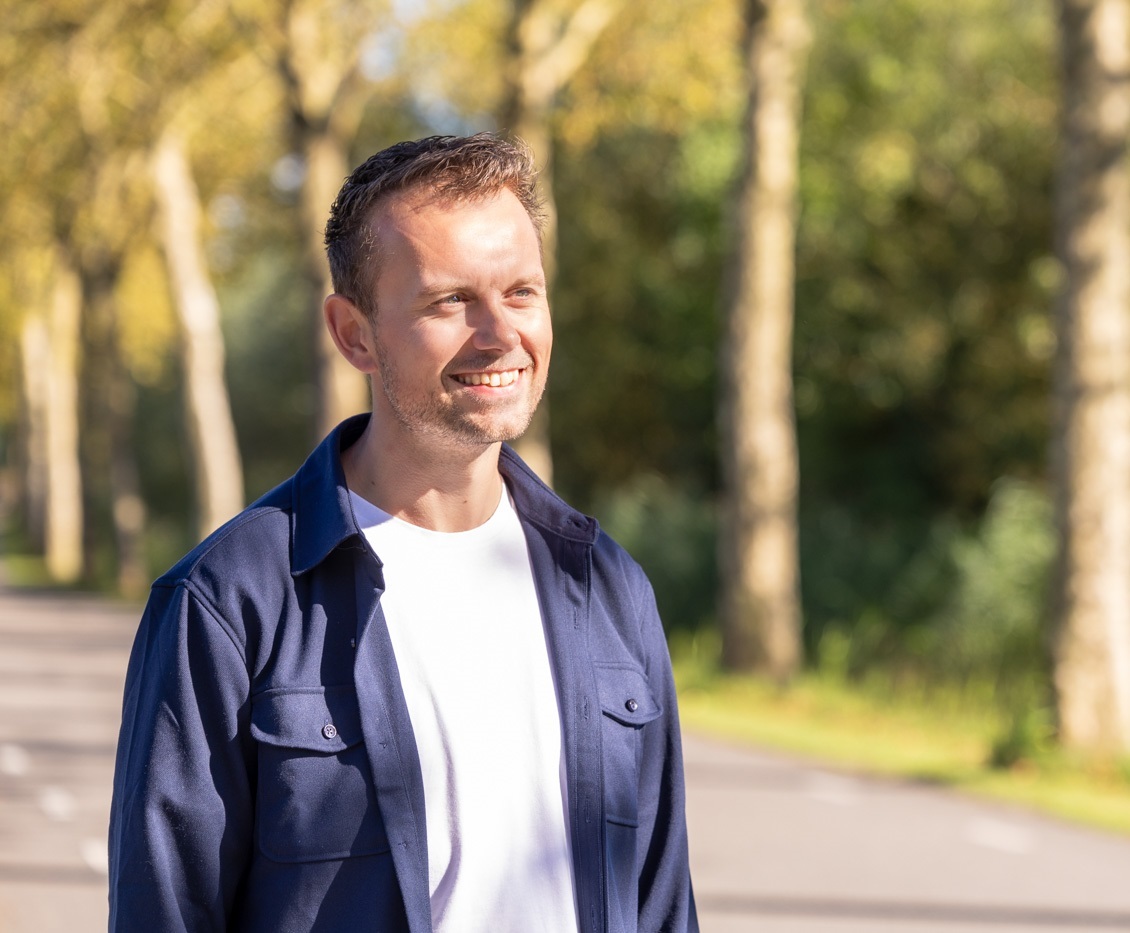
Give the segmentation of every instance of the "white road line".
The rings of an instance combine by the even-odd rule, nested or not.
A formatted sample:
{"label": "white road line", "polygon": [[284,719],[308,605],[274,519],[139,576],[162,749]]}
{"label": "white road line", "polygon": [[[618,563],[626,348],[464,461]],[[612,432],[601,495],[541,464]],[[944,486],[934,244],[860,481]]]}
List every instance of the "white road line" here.
{"label": "white road line", "polygon": [[1032,852],[1036,844],[1035,836],[1030,830],[1017,824],[990,818],[979,818],[966,824],[964,831],[965,838],[972,844],[1013,855],[1024,855]]}
{"label": "white road line", "polygon": [[83,839],[80,845],[80,850],[83,861],[88,867],[99,874],[108,875],[108,853],[106,840],[88,837]]}
{"label": "white road line", "polygon": [[804,793],[812,799],[838,806],[852,806],[859,803],[860,795],[860,789],[858,783],[850,778],[821,772],[811,772],[806,776]]}
{"label": "white road line", "polygon": [[57,822],[66,822],[73,819],[75,808],[75,799],[73,794],[64,788],[49,785],[42,788],[39,795],[39,806],[43,813],[50,819]]}
{"label": "white road line", "polygon": [[31,756],[23,747],[10,743],[0,744],[0,773],[11,776],[23,776],[29,771],[31,764]]}

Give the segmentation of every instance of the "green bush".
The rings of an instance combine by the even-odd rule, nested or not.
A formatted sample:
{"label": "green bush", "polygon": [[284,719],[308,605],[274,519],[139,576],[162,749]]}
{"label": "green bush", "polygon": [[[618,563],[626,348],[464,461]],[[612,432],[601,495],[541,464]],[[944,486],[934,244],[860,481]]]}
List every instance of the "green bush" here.
{"label": "green bush", "polygon": [[642,475],[598,501],[594,511],[603,528],[631,553],[649,575],[667,632],[696,633],[715,624],[717,589],[716,531],[717,522],[714,502],[708,497],[675,486],[657,475]]}
{"label": "green bush", "polygon": [[[1009,478],[997,482],[978,528],[963,533],[953,522],[937,521],[920,543],[898,558],[891,545],[898,537],[874,535],[882,544],[871,551],[866,535],[860,534],[855,552],[849,549],[839,568],[816,573],[816,584],[831,578],[839,584],[840,615],[830,618],[812,640],[815,667],[829,679],[871,684],[882,690],[904,692],[909,689],[992,711],[1001,723],[989,757],[993,765],[1005,767],[1046,756],[1053,736],[1046,612],[1050,568],[1055,546],[1051,507],[1041,489]],[[883,586],[875,582],[878,569],[897,569]],[[853,576],[847,572],[853,560],[867,569]],[[831,601],[827,594],[820,594],[826,607]]]}
{"label": "green bush", "polygon": [[[1000,723],[988,758],[1001,768],[1044,757],[1051,747],[1050,661],[1045,633],[1048,578],[1055,545],[1050,505],[1044,492],[1031,484],[1005,478],[996,484],[978,526],[966,531],[950,518],[937,520],[914,540],[913,526],[870,527],[846,508],[809,520],[807,539],[802,539],[805,607],[810,668],[836,682],[854,682],[874,691],[929,697],[991,713]],[[605,528],[633,554],[650,576],[674,652],[706,678],[718,655],[717,615],[716,506],[708,496],[691,493],[655,475],[645,475],[605,496],[594,510]]]}
{"label": "green bush", "polygon": [[1013,706],[1042,702],[1049,669],[1046,633],[1046,610],[1050,568],[1055,546],[1051,507],[1043,491],[1011,479],[996,483],[988,508],[977,535],[956,540],[953,555],[958,581],[951,598],[930,626],[930,637],[923,640],[929,662],[938,675],[966,682],[979,681],[990,684],[1000,699]]}

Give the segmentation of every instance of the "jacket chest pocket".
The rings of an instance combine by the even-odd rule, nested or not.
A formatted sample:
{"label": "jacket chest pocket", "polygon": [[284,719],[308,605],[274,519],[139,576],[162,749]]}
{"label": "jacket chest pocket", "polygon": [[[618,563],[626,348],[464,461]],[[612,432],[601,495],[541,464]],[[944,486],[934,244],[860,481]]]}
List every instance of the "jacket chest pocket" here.
{"label": "jacket chest pocket", "polygon": [[362,736],[356,692],[351,685],[320,688],[268,690],[252,699],[251,733],[258,742],[257,833],[261,852],[277,862],[306,862],[375,854],[390,849],[379,811]]}
{"label": "jacket chest pocket", "polygon": [[641,729],[662,714],[662,709],[654,698],[643,671],[631,666],[597,663],[595,670],[602,711],[602,737],[605,815],[608,821],[631,827],[638,826],[639,802],[638,796],[641,748]]}

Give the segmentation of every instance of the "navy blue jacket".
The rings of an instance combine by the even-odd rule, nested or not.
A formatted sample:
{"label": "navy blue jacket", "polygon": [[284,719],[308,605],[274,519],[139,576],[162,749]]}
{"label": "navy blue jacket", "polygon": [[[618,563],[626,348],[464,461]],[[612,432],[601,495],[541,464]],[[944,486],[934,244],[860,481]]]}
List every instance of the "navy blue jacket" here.
{"label": "navy blue jacket", "polygon": [[[116,933],[182,931],[421,933],[431,931],[423,786],[419,760],[381,604],[382,564],[356,526],[339,455],[364,429],[363,416],[346,421],[315,450],[298,473],[206,539],[154,585],[129,660],[110,823],[110,929]],[[689,876],[680,741],[670,664],[650,585],[638,565],[588,518],[568,507],[505,446],[499,462],[523,525],[548,636],[564,731],[570,826],[581,933],[617,933],[697,930]]]}

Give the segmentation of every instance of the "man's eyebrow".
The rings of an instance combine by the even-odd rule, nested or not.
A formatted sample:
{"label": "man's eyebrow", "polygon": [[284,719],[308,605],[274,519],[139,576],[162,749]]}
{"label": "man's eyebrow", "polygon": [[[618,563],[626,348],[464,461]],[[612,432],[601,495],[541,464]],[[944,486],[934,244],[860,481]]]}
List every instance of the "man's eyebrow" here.
{"label": "man's eyebrow", "polygon": [[446,296],[450,294],[469,290],[468,286],[459,284],[453,280],[449,282],[438,282],[423,285],[417,292],[417,299],[432,299]]}

